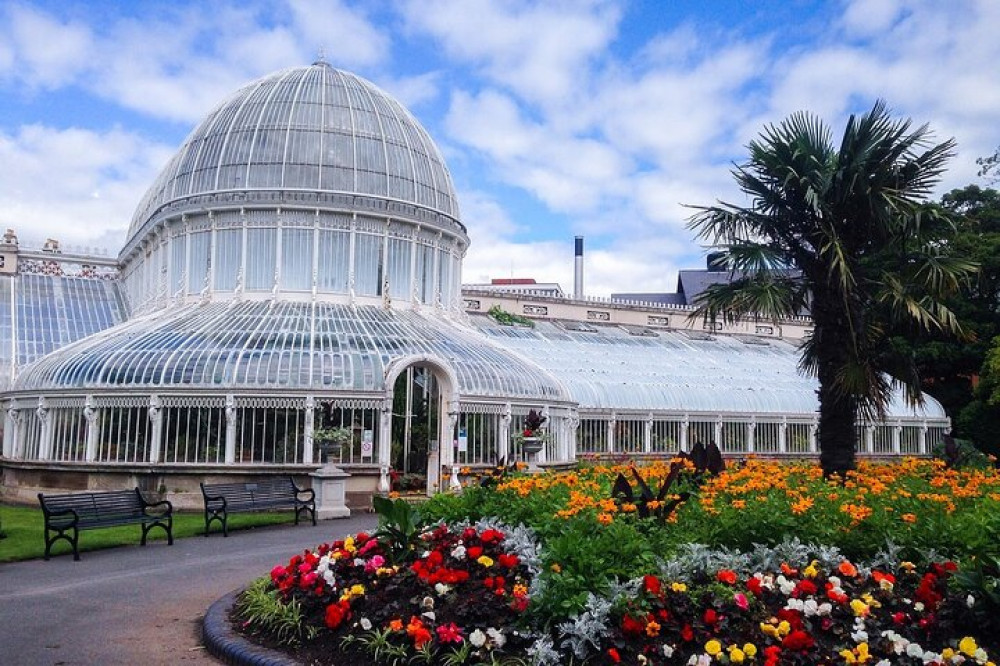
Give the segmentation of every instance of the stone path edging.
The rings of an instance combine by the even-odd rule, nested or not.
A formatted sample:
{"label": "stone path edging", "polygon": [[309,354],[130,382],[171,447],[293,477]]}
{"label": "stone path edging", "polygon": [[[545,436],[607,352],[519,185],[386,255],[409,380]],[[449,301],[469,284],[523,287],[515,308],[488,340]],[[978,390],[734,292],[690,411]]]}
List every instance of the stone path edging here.
{"label": "stone path edging", "polygon": [[291,660],[284,654],[255,644],[244,638],[231,627],[229,614],[241,590],[236,590],[224,596],[211,605],[205,615],[202,626],[203,640],[207,651],[216,658],[232,666],[298,666],[298,662]]}

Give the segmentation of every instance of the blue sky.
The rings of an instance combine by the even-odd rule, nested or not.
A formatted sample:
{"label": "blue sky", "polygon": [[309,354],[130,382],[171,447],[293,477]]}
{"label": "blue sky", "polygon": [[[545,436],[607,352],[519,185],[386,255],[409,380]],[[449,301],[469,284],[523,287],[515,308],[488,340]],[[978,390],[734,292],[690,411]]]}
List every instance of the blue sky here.
{"label": "blue sky", "polygon": [[850,112],[863,112],[882,96],[896,113],[930,125],[940,139],[955,136],[960,148],[938,192],[981,181],[974,161],[1000,145],[1000,3],[995,0],[745,0],[609,1],[441,0],[272,0],[261,2],[90,2],[6,2],[0,6],[0,225],[35,243],[52,236],[74,246],[104,247],[116,254],[138,200],[184,137],[215,105],[246,82],[280,68],[309,64],[322,50],[330,63],[368,78],[406,104],[437,141],[451,169],[472,243],[463,271],[466,283],[513,275],[572,285],[572,237],[587,236],[587,292],[673,290],[678,268],[702,266],[704,251],[685,228],[686,204],[704,204],[720,198],[741,202],[728,171],[763,125],[805,108],[829,122],[836,137]]}

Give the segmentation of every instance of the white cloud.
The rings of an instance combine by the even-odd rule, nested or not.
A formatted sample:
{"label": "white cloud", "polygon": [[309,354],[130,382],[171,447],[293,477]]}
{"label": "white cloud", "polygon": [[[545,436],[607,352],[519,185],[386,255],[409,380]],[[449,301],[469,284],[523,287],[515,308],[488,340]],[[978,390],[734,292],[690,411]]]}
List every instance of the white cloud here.
{"label": "white cloud", "polygon": [[528,2],[518,0],[502,3],[485,0],[412,0],[404,5],[405,18],[410,29],[431,35],[441,42],[447,53],[460,61],[473,63],[491,80],[506,87],[532,103],[561,106],[581,95],[581,75],[585,76],[592,61],[603,57],[616,32],[621,13],[616,3],[593,0],[586,1]]}
{"label": "white cloud", "polygon": [[119,129],[102,132],[79,129],[55,129],[39,125],[29,125],[12,134],[0,133],[0,163],[18,167],[7,171],[0,183],[0,228],[15,228],[21,238],[38,241],[50,236],[72,245],[93,245],[103,241],[113,254],[119,249],[136,204],[173,149],[149,142],[141,137]]}
{"label": "white cloud", "polygon": [[11,5],[0,16],[0,43],[7,43],[0,51],[0,72],[6,78],[18,78],[30,87],[52,88],[70,82],[84,69],[93,53],[94,45],[91,33],[88,27],[75,22],[63,21],[28,6]]}

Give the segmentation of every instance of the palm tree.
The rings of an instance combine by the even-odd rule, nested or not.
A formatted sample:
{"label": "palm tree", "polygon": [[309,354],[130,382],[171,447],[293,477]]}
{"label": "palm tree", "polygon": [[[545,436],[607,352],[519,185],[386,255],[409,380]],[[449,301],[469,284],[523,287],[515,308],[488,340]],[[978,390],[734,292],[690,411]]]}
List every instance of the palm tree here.
{"label": "palm tree", "polygon": [[813,332],[803,345],[799,368],[818,377],[820,463],[826,475],[842,475],[855,466],[856,418],[883,418],[894,380],[903,383],[912,402],[921,401],[920,386],[912,361],[895,354],[889,339],[893,334],[923,332],[964,335],[958,320],[942,302],[976,266],[971,262],[947,256],[947,245],[924,236],[920,229],[930,218],[940,222],[945,213],[924,203],[954,151],[953,140],[933,145],[927,125],[912,130],[910,121],[891,118],[881,100],[866,114],[849,118],[839,149],[832,145],[830,130],[816,116],[800,111],[776,126],[770,125],[749,145],[750,161],[735,168],[732,175],[751,202],[748,207],[722,202],[710,207],[698,206],[688,225],[700,238],[722,248],[732,282],[712,286],[699,297],[694,316],[731,321],[746,315],[776,319],[809,311],[813,320]]}

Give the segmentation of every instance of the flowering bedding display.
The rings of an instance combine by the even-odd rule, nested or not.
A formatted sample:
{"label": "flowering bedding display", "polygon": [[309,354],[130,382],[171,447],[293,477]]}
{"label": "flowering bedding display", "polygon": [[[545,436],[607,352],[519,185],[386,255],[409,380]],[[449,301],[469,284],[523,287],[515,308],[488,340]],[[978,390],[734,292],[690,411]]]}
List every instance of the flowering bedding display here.
{"label": "flowering bedding display", "polygon": [[[1000,642],[995,576],[984,574],[975,555],[959,564],[927,550],[924,557],[904,557],[890,544],[864,558],[849,556],[833,545],[803,543],[787,536],[780,543],[742,548],[688,544],[653,558],[627,541],[655,537],[674,526],[668,521],[643,520],[596,501],[593,512],[615,514],[611,522],[584,516],[552,517],[557,527],[510,525],[508,516],[439,522],[407,530],[381,528],[374,534],[358,534],[292,557],[245,593],[234,611],[234,625],[252,639],[284,649],[306,664],[624,664],[663,665],[758,664],[982,665],[991,666]],[[582,552],[598,543],[608,550],[620,547],[625,556],[598,561],[570,557],[575,542]],[[574,542],[560,544],[563,529],[583,529]],[[710,484],[706,494],[718,503],[718,488]]]}

